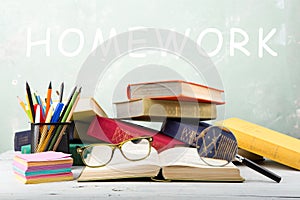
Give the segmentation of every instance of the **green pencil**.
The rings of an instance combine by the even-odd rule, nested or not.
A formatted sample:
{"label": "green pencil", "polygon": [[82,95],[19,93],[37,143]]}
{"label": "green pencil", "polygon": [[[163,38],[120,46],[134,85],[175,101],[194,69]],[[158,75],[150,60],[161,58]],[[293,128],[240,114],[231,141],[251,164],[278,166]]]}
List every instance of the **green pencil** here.
{"label": "green pencil", "polygon": [[[71,100],[60,122],[61,123],[62,123],[66,122],[66,120],[73,106],[75,101],[81,90],[81,88],[77,91],[75,91],[74,95],[73,95]],[[50,143],[48,149],[48,151],[51,151],[53,148],[54,144],[55,144],[61,130],[63,126],[61,125],[59,125],[56,130]]]}

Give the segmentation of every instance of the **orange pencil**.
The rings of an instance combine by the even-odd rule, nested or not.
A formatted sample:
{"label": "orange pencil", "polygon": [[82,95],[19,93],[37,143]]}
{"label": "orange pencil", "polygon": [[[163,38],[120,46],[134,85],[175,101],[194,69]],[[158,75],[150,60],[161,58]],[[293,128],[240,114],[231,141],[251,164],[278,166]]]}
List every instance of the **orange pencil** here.
{"label": "orange pencil", "polygon": [[50,80],[49,86],[47,92],[46,107],[46,117],[48,114],[48,112],[50,108],[51,97],[52,91],[52,85]]}

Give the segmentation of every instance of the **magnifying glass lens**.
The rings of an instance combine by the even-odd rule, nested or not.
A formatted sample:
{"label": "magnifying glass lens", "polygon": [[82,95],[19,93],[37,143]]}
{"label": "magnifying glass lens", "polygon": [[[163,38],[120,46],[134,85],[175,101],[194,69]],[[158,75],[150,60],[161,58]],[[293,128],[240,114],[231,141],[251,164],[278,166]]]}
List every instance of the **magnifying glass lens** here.
{"label": "magnifying glass lens", "polygon": [[198,153],[203,162],[209,165],[214,166],[222,166],[226,165],[230,162],[233,161],[236,156],[238,149],[238,145],[235,136],[229,130],[222,127],[216,126],[210,126],[201,132],[197,138],[197,147]]}

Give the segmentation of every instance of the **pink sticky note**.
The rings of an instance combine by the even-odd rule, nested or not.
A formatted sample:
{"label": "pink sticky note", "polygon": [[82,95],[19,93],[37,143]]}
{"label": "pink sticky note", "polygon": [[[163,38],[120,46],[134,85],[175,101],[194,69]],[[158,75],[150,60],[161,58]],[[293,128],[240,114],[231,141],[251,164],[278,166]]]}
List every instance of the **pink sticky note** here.
{"label": "pink sticky note", "polygon": [[41,161],[48,161],[59,160],[63,159],[70,158],[71,155],[69,154],[64,153],[60,152],[48,151],[46,152],[35,153],[29,154],[16,154],[16,156],[22,159],[28,161],[26,162]]}

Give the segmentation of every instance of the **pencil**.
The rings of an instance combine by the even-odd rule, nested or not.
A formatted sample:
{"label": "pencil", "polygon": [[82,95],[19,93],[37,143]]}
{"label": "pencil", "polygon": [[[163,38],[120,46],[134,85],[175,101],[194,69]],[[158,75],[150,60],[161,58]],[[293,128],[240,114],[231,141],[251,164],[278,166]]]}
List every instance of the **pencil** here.
{"label": "pencil", "polygon": [[[52,132],[55,130],[56,126],[57,125],[51,125],[46,137],[45,140],[44,140],[40,150],[41,150],[42,153],[47,147],[49,143],[50,139],[52,136]],[[58,103],[51,119],[51,123],[57,123],[57,120],[58,122],[60,112],[63,106],[63,103]]]}
{"label": "pencil", "polygon": [[35,118],[35,115],[33,102],[31,92],[30,87],[27,81],[26,84],[26,90],[28,101],[30,113],[32,121],[31,121],[32,123]]}
{"label": "pencil", "polygon": [[39,125],[36,124],[39,123],[40,123],[40,118],[41,110],[40,105],[37,105],[36,109],[35,120],[36,125],[34,127],[34,134],[30,137],[33,137],[33,146],[32,144],[33,151],[31,152],[35,152],[33,153],[37,152],[38,143],[39,135]]}
{"label": "pencil", "polygon": [[52,89],[52,85],[50,80],[49,86],[47,92],[46,107],[46,115],[47,117],[50,106],[51,99]]}
{"label": "pencil", "polygon": [[66,104],[65,105],[63,111],[62,111],[59,119],[58,122],[61,122],[62,119],[71,101],[74,94],[75,94],[77,87],[78,86],[74,86],[74,87],[71,92]]}
{"label": "pencil", "polygon": [[[75,98],[75,100],[72,106],[71,105],[71,109],[65,121],[66,122],[70,122],[70,121],[72,117],[73,111],[74,111],[77,104],[80,98],[81,88],[80,88],[78,92],[74,98]],[[63,136],[68,125],[64,125],[58,136],[56,141],[53,147],[53,151],[56,151],[58,147],[58,146],[60,143]]]}
{"label": "pencil", "polygon": [[64,82],[61,83],[59,98],[59,102],[62,102],[64,89]]}
{"label": "pencil", "polygon": [[25,104],[18,95],[17,97],[18,101],[21,106],[26,113],[27,113],[26,109],[26,105]]}
{"label": "pencil", "polygon": [[[77,92],[76,93],[77,86],[75,86],[72,91],[70,95],[66,105],[65,105],[63,110],[58,121],[59,123],[64,122],[65,122],[66,117],[68,116],[66,114],[69,108],[70,111],[71,107],[70,106],[73,100],[73,98],[75,102],[74,96],[75,98],[75,96]],[[49,145],[48,149],[49,151],[52,150],[53,146],[57,139],[58,135],[60,132],[62,128],[62,126],[56,126],[56,128],[52,138],[50,142],[49,141]],[[54,130],[51,131],[51,132],[52,133]]]}
{"label": "pencil", "polygon": [[[41,150],[42,144],[43,144],[45,139],[47,135],[48,125],[43,125],[40,137],[40,140],[37,148],[37,152],[42,152],[42,148]],[[51,118],[53,113],[53,108],[51,105],[51,109],[50,107],[48,114],[46,118],[45,123],[50,123]]]}
{"label": "pencil", "polygon": [[33,99],[32,97],[33,105],[39,104],[37,102],[37,100],[36,96],[37,96],[35,92],[33,92]]}
{"label": "pencil", "polygon": [[42,122],[44,122],[46,117],[45,111],[45,107],[39,95],[37,93],[36,96],[37,102],[40,106],[42,111],[41,115],[42,119],[41,123]]}
{"label": "pencil", "polygon": [[33,117],[29,115],[31,115],[26,108],[26,106],[24,102],[23,102],[19,96],[17,96],[18,101],[22,108],[25,112],[31,122],[34,121],[30,118]]}
{"label": "pencil", "polygon": [[[43,151],[46,150],[47,146],[49,145],[50,148],[50,144],[53,138],[54,136],[55,138],[55,133],[56,133],[58,128],[62,126],[56,125],[52,125],[49,130],[46,138],[41,148]],[[62,111],[60,116],[58,120],[58,124],[59,123],[61,122],[64,115],[68,107],[68,106],[70,103],[75,92],[76,92],[77,86],[74,86],[74,87],[71,92],[66,104],[64,107],[63,111]],[[48,149],[49,151],[49,148]]]}

